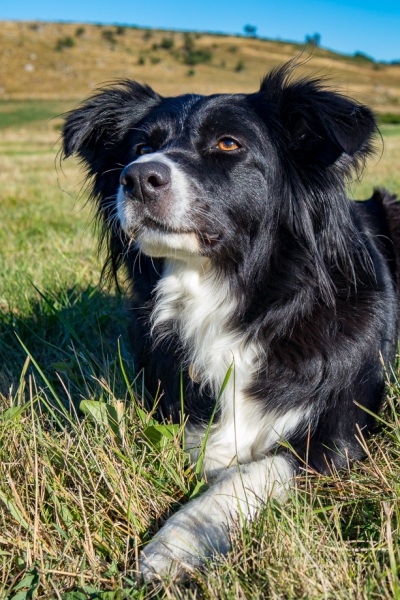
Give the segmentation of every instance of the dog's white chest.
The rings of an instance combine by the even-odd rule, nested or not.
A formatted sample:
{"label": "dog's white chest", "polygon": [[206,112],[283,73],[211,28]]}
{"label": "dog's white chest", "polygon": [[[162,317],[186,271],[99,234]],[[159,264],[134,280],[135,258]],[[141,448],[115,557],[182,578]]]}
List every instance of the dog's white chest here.
{"label": "dog's white chest", "polygon": [[[208,385],[216,400],[220,396],[220,417],[217,424],[213,425],[207,443],[205,468],[209,474],[217,474],[219,470],[228,466],[236,460],[242,463],[261,457],[281,437],[296,424],[300,415],[295,411],[289,411],[282,417],[265,410],[247,391],[258,368],[261,352],[256,343],[246,343],[240,333],[232,328],[231,323],[236,306],[227,284],[202,260],[196,258],[192,264],[179,261],[166,262],[165,269],[156,289],[156,304],[152,315],[153,333],[156,337],[169,336],[173,322],[177,328],[186,359],[186,365],[202,386]],[[204,434],[204,428],[189,429],[186,436],[187,447],[193,449],[194,457]],[[219,394],[231,365],[232,371],[224,392]]]}
{"label": "dog's white chest", "polygon": [[169,326],[173,321],[178,328],[180,340],[186,356],[187,366],[191,367],[191,375],[200,382],[202,386],[209,385],[213,394],[217,397],[230,366],[233,365],[236,392],[240,390],[250,382],[249,376],[254,369],[256,357],[254,350],[250,346],[246,346],[240,336],[230,326],[231,318],[235,310],[235,303],[226,282],[221,280],[203,259],[195,258],[192,263],[167,261],[165,266],[163,275],[156,289],[156,304],[152,317],[153,331],[156,336],[169,335]]}

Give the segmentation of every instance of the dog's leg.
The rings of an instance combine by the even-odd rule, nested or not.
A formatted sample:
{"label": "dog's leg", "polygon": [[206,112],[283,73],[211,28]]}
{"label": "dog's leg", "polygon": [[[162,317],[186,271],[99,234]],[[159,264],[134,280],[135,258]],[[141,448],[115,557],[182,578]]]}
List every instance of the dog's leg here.
{"label": "dog's leg", "polygon": [[145,581],[164,577],[179,577],[185,572],[198,566],[215,553],[226,553],[230,548],[229,525],[238,520],[242,523],[253,516],[262,503],[269,497],[284,499],[287,492],[288,483],[294,474],[294,467],[288,455],[268,456],[260,461],[228,468],[202,496],[191,501],[169,519],[141,554],[140,571]]}

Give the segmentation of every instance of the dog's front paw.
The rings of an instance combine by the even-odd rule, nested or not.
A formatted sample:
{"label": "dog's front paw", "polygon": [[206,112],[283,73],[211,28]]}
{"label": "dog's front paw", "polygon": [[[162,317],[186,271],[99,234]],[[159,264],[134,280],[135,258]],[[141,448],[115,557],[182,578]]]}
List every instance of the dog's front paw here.
{"label": "dog's front paw", "polygon": [[198,499],[194,501],[170,518],[153,539],[144,549],[140,558],[140,575],[147,581],[170,578],[174,580],[181,579],[200,566],[210,557],[219,552],[226,553],[230,546],[229,537],[225,521],[220,513],[214,514],[202,510],[203,506]]}
{"label": "dog's front paw", "polygon": [[144,581],[151,581],[163,579],[178,580],[184,579],[187,575],[202,563],[201,557],[196,557],[181,548],[174,547],[165,540],[156,537],[144,550],[141,554],[139,564],[139,572]]}

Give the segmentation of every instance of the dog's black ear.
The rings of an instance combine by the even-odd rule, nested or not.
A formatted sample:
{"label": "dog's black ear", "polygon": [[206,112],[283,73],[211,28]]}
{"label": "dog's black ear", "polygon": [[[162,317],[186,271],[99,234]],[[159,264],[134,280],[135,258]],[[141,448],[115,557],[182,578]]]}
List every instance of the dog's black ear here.
{"label": "dog's black ear", "polygon": [[[304,79],[291,80],[294,65],[292,61],[280,68],[272,71],[262,82],[260,93],[268,98],[276,107],[278,120],[285,133],[285,138],[290,151],[300,163],[318,168],[331,165],[344,155],[354,165],[371,151],[371,142],[376,129],[374,114],[366,107],[348,98],[327,89],[319,79]],[[344,160],[343,164],[349,164],[348,160]]]}
{"label": "dog's black ear", "polygon": [[68,113],[63,130],[63,148],[64,158],[76,153],[89,165],[92,165],[98,152],[103,152],[120,141],[129,128],[140,121],[151,109],[162,101],[162,97],[149,87],[130,80],[120,82],[117,86],[102,89],[95,95],[90,98],[80,107]]}

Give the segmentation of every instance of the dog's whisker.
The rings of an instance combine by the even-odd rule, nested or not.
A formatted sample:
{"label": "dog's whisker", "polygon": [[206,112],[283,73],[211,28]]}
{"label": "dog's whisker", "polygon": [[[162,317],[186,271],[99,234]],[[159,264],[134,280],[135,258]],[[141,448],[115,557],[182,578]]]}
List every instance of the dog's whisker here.
{"label": "dog's whisker", "polygon": [[114,167],[116,168],[111,168],[107,170],[102,173],[102,176],[115,172],[120,171],[122,171],[123,167]]}

